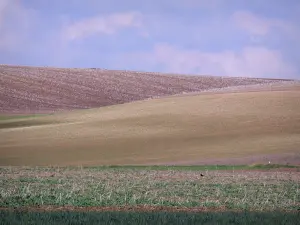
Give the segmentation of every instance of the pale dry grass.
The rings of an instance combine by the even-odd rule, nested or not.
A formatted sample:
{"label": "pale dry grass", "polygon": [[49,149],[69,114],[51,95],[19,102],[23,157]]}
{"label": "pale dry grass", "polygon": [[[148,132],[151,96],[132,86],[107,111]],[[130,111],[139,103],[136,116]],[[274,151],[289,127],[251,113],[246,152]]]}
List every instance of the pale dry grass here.
{"label": "pale dry grass", "polygon": [[289,90],[231,93],[200,95],[143,101],[95,109],[82,110],[42,117],[17,119],[26,122],[24,127],[15,127],[15,120],[5,120],[0,122],[1,127],[4,123],[6,128],[0,129],[0,165],[89,165],[112,164],[154,164],[186,161],[184,162],[217,158],[243,157],[258,154],[299,153],[300,139],[300,87],[296,85]]}

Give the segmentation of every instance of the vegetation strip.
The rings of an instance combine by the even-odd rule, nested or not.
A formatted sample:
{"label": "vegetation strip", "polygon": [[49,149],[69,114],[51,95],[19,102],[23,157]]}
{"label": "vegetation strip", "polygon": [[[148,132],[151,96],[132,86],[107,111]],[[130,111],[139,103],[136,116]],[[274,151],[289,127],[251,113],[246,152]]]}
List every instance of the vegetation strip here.
{"label": "vegetation strip", "polygon": [[163,225],[170,224],[174,225],[177,224],[228,224],[237,225],[245,224],[250,225],[265,224],[280,225],[278,224],[292,225],[297,224],[300,216],[299,213],[289,213],[277,211],[273,212],[204,212],[200,213],[186,212],[16,212],[0,211],[0,224],[10,225],[16,225],[20,224],[24,225],[31,224],[55,225],[60,224],[79,225],[87,224],[91,225],[96,224],[107,224],[111,225],[115,224],[122,225],[131,225],[135,224],[142,225],[146,224],[149,225],[155,225],[159,224]]}
{"label": "vegetation strip", "polygon": [[29,170],[33,169],[40,170],[61,170],[59,169],[68,170],[81,170],[85,169],[92,170],[127,170],[125,169],[134,170],[154,170],[163,171],[167,170],[184,171],[217,171],[222,170],[226,171],[239,170],[268,170],[277,169],[277,171],[281,169],[294,169],[300,172],[300,165],[278,164],[254,164],[252,165],[119,165],[97,166],[40,166],[36,167],[24,166],[23,167],[17,166],[0,166],[0,172],[8,169],[24,169]]}
{"label": "vegetation strip", "polygon": [[99,166],[85,166],[81,168],[88,169],[100,169],[98,170],[105,169],[126,169],[147,170],[192,170],[196,171],[207,170],[211,171],[212,170],[258,170],[256,169],[263,170],[275,169],[286,168],[293,168],[300,169],[300,166],[296,165],[292,165],[284,164],[286,165],[278,164],[255,164],[251,165],[149,165],[151,166],[143,165],[121,165]]}
{"label": "vegetation strip", "polygon": [[[205,207],[178,207],[158,206],[146,205],[124,206],[83,206],[56,206],[50,205],[48,206],[39,206],[17,207],[0,207],[0,211],[21,212],[233,212],[237,213],[241,212],[245,212],[245,210],[239,209],[229,209],[229,210],[224,207],[213,208]],[[300,208],[296,210],[281,210],[281,212],[294,213],[299,213]],[[251,210],[247,210],[247,212],[262,212],[258,210],[253,209]],[[274,210],[266,210],[263,212],[274,212]]]}

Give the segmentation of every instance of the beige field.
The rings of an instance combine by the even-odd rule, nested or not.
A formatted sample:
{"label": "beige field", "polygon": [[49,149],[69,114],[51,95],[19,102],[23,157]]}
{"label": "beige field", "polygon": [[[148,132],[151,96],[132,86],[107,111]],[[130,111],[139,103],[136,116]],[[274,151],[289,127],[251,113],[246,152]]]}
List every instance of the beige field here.
{"label": "beige field", "polygon": [[181,96],[141,101],[95,109],[80,110],[33,118],[7,119],[0,120],[0,165],[85,165],[138,164],[195,164],[218,159],[228,159],[248,157],[255,157],[261,155],[268,156],[284,154],[291,154],[294,158],[300,155],[300,85],[295,84],[291,86],[274,88],[270,91],[262,88],[258,91],[247,92],[246,90],[235,93],[208,93],[190,96]]}

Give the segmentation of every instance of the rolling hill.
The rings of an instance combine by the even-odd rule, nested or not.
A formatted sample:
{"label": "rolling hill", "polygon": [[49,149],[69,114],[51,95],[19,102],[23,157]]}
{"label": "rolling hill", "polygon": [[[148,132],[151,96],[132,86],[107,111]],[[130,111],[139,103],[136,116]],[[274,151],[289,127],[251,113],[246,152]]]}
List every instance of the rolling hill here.
{"label": "rolling hill", "polygon": [[168,96],[178,94],[203,91],[218,88],[280,82],[284,80],[267,79],[206,76],[193,76],[155,73],[127,71],[107,70],[103,70],[94,68],[88,69],[77,69],[37,67],[0,65],[0,113],[10,114],[13,113],[49,113],[63,110],[93,108],[124,103],[162,96]]}
{"label": "rolling hill", "polygon": [[[56,113],[52,115],[35,117],[7,118],[3,117],[0,123],[0,165],[92,165],[131,164],[177,164],[230,163],[234,159],[252,159],[248,162],[265,162],[285,158],[285,163],[300,164],[300,84],[295,82],[288,85],[274,85],[271,89],[264,85],[254,91],[245,88],[238,91],[209,92],[200,94],[175,96],[134,102],[118,105],[107,106],[96,109],[85,109]],[[189,83],[182,77],[184,85]],[[234,163],[246,162],[238,160]]]}

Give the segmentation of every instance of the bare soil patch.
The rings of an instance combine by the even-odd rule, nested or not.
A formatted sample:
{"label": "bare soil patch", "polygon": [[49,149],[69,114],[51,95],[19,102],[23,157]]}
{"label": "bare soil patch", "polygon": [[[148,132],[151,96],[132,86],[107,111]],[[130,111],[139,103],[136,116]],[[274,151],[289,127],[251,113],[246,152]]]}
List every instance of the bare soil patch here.
{"label": "bare soil patch", "polygon": [[151,98],[156,98],[162,96],[167,96],[192,92],[197,92],[211,89],[259,84],[268,84],[281,82],[286,80],[270,79],[246,78],[220,77],[208,76],[192,76],[143,72],[125,71],[93,69],[76,69],[37,67],[16,66],[0,65],[0,113],[14,113],[18,114],[35,113],[49,113],[63,110],[93,108],[98,107],[118,104]]}

